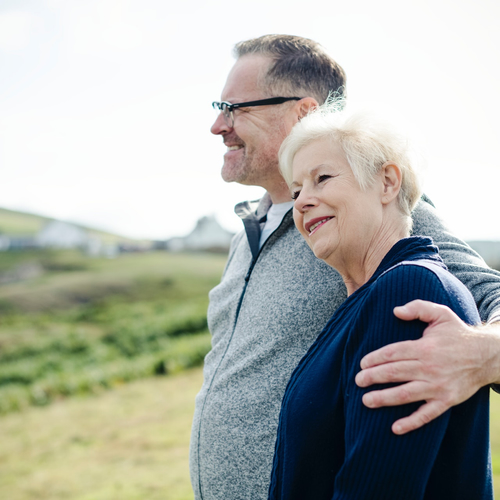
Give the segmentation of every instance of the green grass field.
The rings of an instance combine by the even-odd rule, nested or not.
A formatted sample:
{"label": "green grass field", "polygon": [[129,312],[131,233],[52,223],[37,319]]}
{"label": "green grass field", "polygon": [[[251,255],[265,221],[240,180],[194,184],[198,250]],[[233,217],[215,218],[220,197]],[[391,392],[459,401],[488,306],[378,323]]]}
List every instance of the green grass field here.
{"label": "green grass field", "polygon": [[0,418],[0,498],[12,500],[123,500],[130,499],[145,500],[186,500],[192,498],[188,470],[188,446],[194,399],[201,383],[201,368],[181,374],[133,382],[98,395],[66,399],[44,408],[30,408],[21,413],[11,413]]}
{"label": "green grass field", "polygon": [[0,499],[62,499],[163,498],[182,499],[191,497],[187,471],[187,447],[194,397],[200,385],[200,369],[179,377],[175,374],[201,364],[210,347],[210,336],[206,329],[206,312],[209,290],[219,282],[226,256],[211,254],[168,254],[164,252],[124,254],[115,259],[89,258],[75,251],[0,252],[0,448]]}
{"label": "green grass field", "polygon": [[210,347],[210,338],[206,328],[206,312],[209,290],[219,282],[226,256],[206,254],[192,255],[168,254],[164,252],[123,255],[113,260],[87,258],[76,252],[36,252],[8,253],[0,253],[0,277],[17,268],[30,265],[39,270],[35,276],[0,285],[0,414],[21,409],[30,405],[43,405],[68,396],[94,392],[136,379],[176,372],[200,364]]}
{"label": "green grass field", "polygon": [[[198,368],[177,375],[138,381],[96,395],[68,399],[44,408],[30,408],[21,413],[14,413],[0,417],[0,497],[11,500],[156,500],[186,500],[192,498],[188,470],[188,447],[194,398],[202,382],[202,370]],[[500,495],[500,395],[492,394],[491,422],[492,453],[496,494]]]}

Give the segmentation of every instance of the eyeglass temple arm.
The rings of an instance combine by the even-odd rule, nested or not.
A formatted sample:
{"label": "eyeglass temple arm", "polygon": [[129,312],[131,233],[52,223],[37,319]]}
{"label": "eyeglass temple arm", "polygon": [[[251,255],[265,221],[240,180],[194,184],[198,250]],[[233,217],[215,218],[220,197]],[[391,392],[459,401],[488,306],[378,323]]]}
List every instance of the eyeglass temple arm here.
{"label": "eyeglass temple arm", "polygon": [[231,104],[231,109],[229,110],[236,109],[242,107],[249,107],[262,106],[272,104],[280,104],[292,100],[298,100],[303,99],[298,97],[273,97],[275,98],[264,99],[262,100],[245,102],[243,103]]}
{"label": "eyeglass temple arm", "polygon": [[220,111],[222,104],[225,104],[229,112],[230,112],[241,107],[251,107],[262,106],[272,104],[280,104],[292,100],[300,100],[303,98],[297,97],[276,97],[272,98],[255,101],[248,101],[248,102],[232,104],[224,101],[220,102],[215,101],[211,103],[213,108],[217,107]]}

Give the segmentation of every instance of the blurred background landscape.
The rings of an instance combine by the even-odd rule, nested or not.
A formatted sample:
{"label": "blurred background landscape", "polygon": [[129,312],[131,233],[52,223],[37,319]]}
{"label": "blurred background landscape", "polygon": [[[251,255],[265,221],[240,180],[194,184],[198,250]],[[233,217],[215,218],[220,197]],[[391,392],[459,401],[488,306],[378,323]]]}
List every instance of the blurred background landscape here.
{"label": "blurred background landscape", "polygon": [[[72,224],[8,210],[0,210],[0,236],[4,243],[0,256],[0,446],[0,498],[18,499],[96,498],[191,498],[187,460],[190,424],[195,395],[201,383],[201,372],[197,370],[179,378],[179,373],[200,366],[211,345],[205,317],[209,290],[219,282],[226,257],[228,234],[220,230],[227,243],[221,244],[210,217],[202,219],[193,240],[203,247],[171,253],[164,249],[165,243],[125,238]],[[143,379],[150,381],[123,390],[125,385]],[[204,229],[208,224],[212,230],[208,238]],[[176,238],[175,243],[177,250],[184,239]],[[107,390],[113,390],[113,396],[103,396]]]}
{"label": "blurred background landscape", "polygon": [[[262,188],[223,184],[219,174],[225,147],[208,132],[215,116],[209,104],[218,98],[233,60],[231,50],[235,42],[268,33],[288,33],[313,38],[331,52],[347,72],[349,102],[375,108],[407,125],[427,160],[425,191],[453,231],[477,250],[491,266],[500,269],[500,232],[497,187],[500,180],[497,145],[500,134],[500,68],[497,63],[500,44],[500,4],[495,0],[394,0],[337,2],[288,0],[255,0],[251,5],[223,0],[176,3],[152,0],[0,0],[0,454],[0,498],[12,500],[192,499],[188,468],[188,447],[194,398],[202,383],[202,362],[211,345],[206,320],[208,291],[220,281],[231,236],[242,226],[232,208],[237,201],[261,197]],[[495,484],[500,495],[500,397],[492,393],[491,430]]]}
{"label": "blurred background landscape", "polygon": [[[23,249],[15,246],[0,251],[0,347],[0,414],[21,409],[28,404],[43,405],[59,397],[82,393],[147,376],[171,373],[200,364],[210,345],[206,329],[207,292],[219,282],[227,248],[204,247],[205,253],[180,254],[157,250],[155,242],[137,241],[64,223],[39,219],[44,225],[32,238],[26,231],[28,224],[37,222],[36,216],[0,210],[0,230],[5,229],[7,219],[25,222],[23,236],[16,240],[15,231],[11,231],[11,242],[24,244]],[[101,237],[107,242],[98,244]],[[102,247],[102,253],[95,250]]]}

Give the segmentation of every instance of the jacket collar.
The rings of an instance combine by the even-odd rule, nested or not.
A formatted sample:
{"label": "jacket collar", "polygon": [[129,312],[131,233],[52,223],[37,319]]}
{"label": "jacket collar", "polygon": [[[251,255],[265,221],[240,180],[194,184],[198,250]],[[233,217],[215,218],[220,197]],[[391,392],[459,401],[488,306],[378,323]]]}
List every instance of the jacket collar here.
{"label": "jacket collar", "polygon": [[243,221],[248,218],[256,219],[260,221],[265,218],[272,204],[272,202],[269,194],[266,192],[262,198],[258,200],[248,201],[244,201],[239,203],[235,205],[234,211]]}
{"label": "jacket collar", "polygon": [[439,255],[437,246],[434,245],[431,238],[418,236],[413,237],[405,238],[398,241],[385,256],[380,264],[374,274],[366,284],[367,285],[377,279],[382,274],[394,266],[401,262],[406,261],[424,260],[431,261],[445,269],[448,269]]}
{"label": "jacket collar", "polygon": [[[270,195],[266,192],[260,200],[246,201],[237,204],[234,209],[235,213],[242,219],[253,259],[256,260],[259,250],[260,235],[261,231],[260,224],[261,223],[266,221],[267,214],[272,204]],[[284,222],[286,225],[293,224],[291,209],[284,217]]]}

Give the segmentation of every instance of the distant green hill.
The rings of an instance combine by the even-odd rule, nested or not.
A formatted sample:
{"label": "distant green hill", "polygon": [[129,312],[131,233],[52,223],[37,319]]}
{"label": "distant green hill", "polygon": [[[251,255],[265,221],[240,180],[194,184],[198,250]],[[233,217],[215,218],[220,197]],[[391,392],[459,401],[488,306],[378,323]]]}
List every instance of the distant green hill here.
{"label": "distant green hill", "polygon": [[[34,235],[47,223],[55,219],[30,213],[0,208],[0,234],[11,235],[25,235],[27,236]],[[132,242],[137,242],[137,240],[83,226],[75,223],[75,225],[84,229],[91,235],[99,237],[105,243]]]}
{"label": "distant green hill", "polygon": [[10,210],[4,208],[0,208],[0,234],[19,235],[28,235],[37,233],[43,226],[52,219],[34,214]]}

